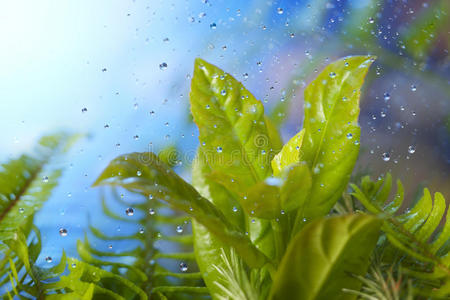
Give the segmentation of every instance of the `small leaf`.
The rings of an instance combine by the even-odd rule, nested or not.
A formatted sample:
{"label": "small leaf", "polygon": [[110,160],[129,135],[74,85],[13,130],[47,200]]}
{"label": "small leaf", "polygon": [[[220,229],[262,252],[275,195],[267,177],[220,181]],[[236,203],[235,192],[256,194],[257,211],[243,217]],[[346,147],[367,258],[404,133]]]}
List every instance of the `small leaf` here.
{"label": "small leaf", "polygon": [[325,219],[318,219],[305,226],[302,231],[297,234],[291,242],[281,262],[274,279],[271,294],[271,299],[312,300],[355,299],[355,296],[343,293],[342,288],[359,290],[362,282],[353,275],[364,275],[368,269],[370,255],[377,241],[381,222],[377,218],[366,215],[350,215]]}
{"label": "small leaf", "polygon": [[284,182],[281,188],[281,208],[287,212],[293,211],[304,204],[309,194],[312,184],[312,180],[309,168],[306,164],[302,163],[298,163],[298,164],[291,166],[290,170],[288,170],[287,177]]}
{"label": "small leaf", "polygon": [[271,163],[274,176],[280,176],[288,166],[299,162],[301,155],[300,148],[302,144],[304,135],[306,130],[303,129],[292,138],[285,144],[281,150],[273,159]]}

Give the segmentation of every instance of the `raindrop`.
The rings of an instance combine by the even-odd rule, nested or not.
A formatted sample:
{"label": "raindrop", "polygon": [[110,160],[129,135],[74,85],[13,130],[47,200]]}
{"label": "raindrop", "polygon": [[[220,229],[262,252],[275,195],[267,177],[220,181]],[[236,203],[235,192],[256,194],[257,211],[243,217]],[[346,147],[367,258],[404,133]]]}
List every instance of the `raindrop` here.
{"label": "raindrop", "polygon": [[235,206],[232,208],[233,212],[237,212],[238,210],[239,209]]}
{"label": "raindrop", "polygon": [[48,176],[43,176],[42,179],[43,182],[46,183],[47,183],[49,179]]}
{"label": "raindrop", "polygon": [[166,70],[168,66],[166,62],[164,62],[160,64],[159,65],[160,70]]}
{"label": "raindrop", "polygon": [[381,110],[380,115],[382,118],[386,117],[386,114],[383,110],[382,112]]}
{"label": "raindrop", "polygon": [[152,208],[149,209],[149,214],[152,215],[153,215],[157,212]]}
{"label": "raindrop", "polygon": [[352,139],[353,137],[352,133],[349,133],[346,135],[347,139]]}
{"label": "raindrop", "polygon": [[138,175],[136,176],[141,176],[142,174],[142,172],[138,170],[136,174]]}
{"label": "raindrop", "polygon": [[67,236],[68,232],[67,229],[63,228],[60,228],[59,231],[60,236],[64,237]]}
{"label": "raindrop", "polygon": [[284,10],[281,8],[277,8],[277,13],[281,15],[282,13],[283,15]]}
{"label": "raindrop", "polygon": [[335,78],[336,77],[336,73],[334,72],[330,72],[329,74],[330,78]]}
{"label": "raindrop", "polygon": [[389,98],[391,98],[389,93],[385,92],[383,95],[384,100],[387,101],[391,99]]}
{"label": "raindrop", "polygon": [[414,145],[410,145],[408,148],[408,153],[412,154],[415,153],[416,149]]}
{"label": "raindrop", "polygon": [[390,156],[389,153],[385,152],[382,154],[382,157],[383,161],[388,162],[390,160]]}
{"label": "raindrop", "polygon": [[24,208],[19,208],[19,213],[24,213]]}
{"label": "raindrop", "polygon": [[210,26],[211,29],[216,29],[217,27],[216,23],[211,23]]}
{"label": "raindrop", "polygon": [[374,23],[374,18],[370,17],[369,19],[369,23],[372,24]]}
{"label": "raindrop", "polygon": [[248,73],[244,73],[243,76],[244,79],[247,79],[249,77]]}
{"label": "raindrop", "polygon": [[48,255],[45,259],[45,260],[47,263],[51,263],[52,262],[52,258],[49,256]]}
{"label": "raindrop", "polygon": [[410,89],[411,87],[411,91],[415,92],[417,89],[415,85],[413,85],[415,84],[411,85]]}
{"label": "raindrop", "polygon": [[176,232],[179,234],[183,233],[183,227],[180,225],[179,224],[176,228]]}
{"label": "raindrop", "polygon": [[87,112],[87,108],[82,108],[81,111],[82,113],[86,113]]}
{"label": "raindrop", "polygon": [[76,263],[72,263],[71,266],[72,268],[76,268]]}
{"label": "raindrop", "polygon": [[221,95],[224,96],[226,95],[226,91],[224,88],[221,92]]}
{"label": "raindrop", "polygon": [[181,272],[187,272],[188,270],[188,265],[186,263],[182,262],[181,262],[179,266]]}
{"label": "raindrop", "polygon": [[139,233],[142,234],[146,231],[143,230],[145,229],[141,227],[139,230]]}
{"label": "raindrop", "polygon": [[222,153],[223,150],[222,147],[221,148],[220,146],[216,148],[216,150],[218,153]]}
{"label": "raindrop", "polygon": [[125,212],[126,212],[127,216],[133,216],[134,214],[134,209],[130,207],[128,208],[127,208]]}

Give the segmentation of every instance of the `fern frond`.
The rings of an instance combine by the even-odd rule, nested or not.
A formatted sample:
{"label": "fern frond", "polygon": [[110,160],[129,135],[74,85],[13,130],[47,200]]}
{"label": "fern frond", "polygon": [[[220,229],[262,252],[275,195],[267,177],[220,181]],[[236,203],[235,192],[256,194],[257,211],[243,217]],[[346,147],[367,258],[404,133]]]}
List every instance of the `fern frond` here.
{"label": "fern frond", "polygon": [[380,178],[374,182],[367,176],[361,180],[361,188],[355,185],[351,185],[354,190],[353,196],[358,199],[369,212],[380,215],[385,219],[382,229],[385,233],[388,240],[392,245],[407,255],[402,261],[403,272],[418,279],[414,282],[416,290],[421,294],[436,297],[442,297],[450,295],[450,257],[445,246],[450,241],[450,209],[445,216],[446,203],[442,193],[435,193],[434,201],[429,191],[425,187],[422,198],[411,208],[402,213],[401,209],[404,205],[404,191],[401,182],[397,180],[397,190],[392,200],[388,200],[392,189],[392,176],[388,173],[384,178]]}
{"label": "fern frond", "polygon": [[51,268],[42,268],[36,263],[41,250],[41,239],[39,230],[33,224],[33,217],[50,195],[62,172],[61,168],[55,165],[55,159],[62,153],[66,152],[79,136],[62,133],[43,137],[39,142],[32,155],[25,154],[0,166],[0,288],[6,299],[15,296],[22,299],[39,299],[51,294],[70,292],[65,285],[58,282],[58,290],[47,289],[46,281],[57,281],[60,275],[66,270],[67,260],[64,252],[59,264]]}
{"label": "fern frond", "polygon": [[[181,299],[202,299],[209,298],[207,290],[204,286],[202,278],[196,267],[192,243],[192,236],[187,228],[183,228],[183,234],[176,233],[177,226],[185,226],[189,217],[175,213],[155,198],[144,195],[143,199],[132,202],[126,197],[120,196],[113,188],[111,197],[102,196],[102,208],[104,215],[115,222],[119,222],[122,228],[136,230],[136,233],[126,235],[108,234],[93,225],[89,225],[91,237],[86,237],[84,242],[78,241],[78,252],[81,258],[86,264],[103,269],[132,282],[148,297],[152,299],[171,299],[174,292]],[[111,245],[125,241],[134,247],[125,251],[106,251],[97,249],[91,239],[98,240]],[[113,284],[107,280],[100,279],[99,283],[103,288],[116,293],[121,289],[117,283]],[[132,216],[118,214],[113,207],[123,206],[123,213],[127,207],[132,207],[134,212]],[[173,265],[180,266],[186,264],[188,271],[173,268]],[[162,243],[171,245],[165,247],[157,246]],[[134,294],[129,294],[126,298],[132,298]],[[163,252],[162,248],[171,250]],[[167,232],[174,232],[168,235]]]}

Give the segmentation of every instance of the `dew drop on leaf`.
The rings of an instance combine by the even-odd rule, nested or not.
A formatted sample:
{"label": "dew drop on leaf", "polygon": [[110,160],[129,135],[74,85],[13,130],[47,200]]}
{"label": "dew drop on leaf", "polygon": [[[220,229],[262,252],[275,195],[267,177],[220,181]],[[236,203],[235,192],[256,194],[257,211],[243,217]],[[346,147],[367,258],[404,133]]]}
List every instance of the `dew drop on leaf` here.
{"label": "dew drop on leaf", "polygon": [[44,176],[43,178],[42,176],[42,181],[45,183],[47,183],[49,179],[48,176]]}
{"label": "dew drop on leaf", "polygon": [[347,139],[352,139],[353,137],[352,133],[349,133],[346,135]]}
{"label": "dew drop on leaf", "polygon": [[222,153],[223,150],[222,147],[221,148],[220,146],[216,148],[216,150],[218,153]]}
{"label": "dew drop on leaf", "polygon": [[238,210],[239,209],[235,206],[232,208],[233,212],[237,212]]}
{"label": "dew drop on leaf", "polygon": [[149,209],[149,214],[152,215],[156,214],[155,213],[155,210],[152,208]]}
{"label": "dew drop on leaf", "polygon": [[142,172],[138,170],[136,174],[138,175],[136,176],[141,176],[142,174]]}
{"label": "dew drop on leaf", "polygon": [[179,224],[176,228],[176,232],[179,234],[183,233],[183,227],[180,225]]}

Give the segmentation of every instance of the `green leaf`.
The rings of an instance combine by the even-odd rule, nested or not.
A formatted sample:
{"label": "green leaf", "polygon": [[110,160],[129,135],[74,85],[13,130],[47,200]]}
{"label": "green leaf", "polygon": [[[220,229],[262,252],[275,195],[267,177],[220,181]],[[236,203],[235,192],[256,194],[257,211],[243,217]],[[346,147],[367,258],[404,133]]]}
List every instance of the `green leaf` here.
{"label": "green leaf", "polygon": [[312,185],[310,193],[304,206],[297,216],[297,228],[303,218],[309,219],[326,215],[334,205],[341,195],[348,182],[359,152],[360,129],[358,123],[360,91],[366,74],[374,58],[365,56],[356,56],[342,59],[327,66],[314,81],[309,84],[305,91],[305,113],[304,126],[305,132],[301,149],[302,156],[301,160],[306,162],[312,171]]}
{"label": "green leaf", "polygon": [[272,169],[273,171],[273,175],[278,177],[282,175],[286,169],[288,167],[293,164],[300,162],[301,153],[300,150],[305,132],[305,130],[303,129],[287,142],[283,147],[279,153],[275,156],[271,162]]}
{"label": "green leaf", "polygon": [[175,208],[184,211],[192,216],[222,241],[236,248],[237,251],[249,266],[261,266],[268,262],[268,258],[254,246],[248,237],[229,221],[217,207],[203,197],[190,185],[181,178],[154,154],[150,153],[133,153],[117,157],[106,168],[93,185],[102,185],[121,186],[131,191],[148,195],[152,194],[165,201]]}
{"label": "green leaf", "polygon": [[298,163],[298,164],[291,166],[287,171],[286,179],[281,187],[281,207],[284,211],[289,212],[303,206],[309,194],[312,184],[312,179],[310,171],[308,166],[304,163]]}
{"label": "green leaf", "polygon": [[355,299],[355,296],[343,293],[342,288],[359,290],[361,283],[354,275],[365,275],[369,264],[369,257],[377,241],[381,222],[377,218],[366,215],[349,215],[324,219],[318,219],[305,226],[302,231],[297,234],[291,242],[281,262],[274,279],[271,294],[271,299],[297,299],[301,300],[326,299],[332,300],[337,299]]}
{"label": "green leaf", "polygon": [[234,178],[239,178],[244,188],[252,185],[265,178],[271,174],[270,161],[273,156],[273,151],[266,123],[263,104],[259,101],[239,82],[230,75],[218,68],[200,59],[196,59],[190,93],[191,111],[199,130],[199,138],[202,150],[212,171],[220,171]]}

